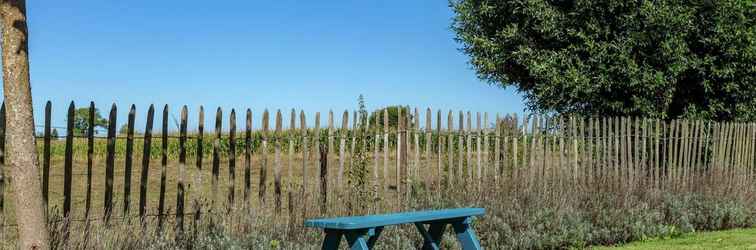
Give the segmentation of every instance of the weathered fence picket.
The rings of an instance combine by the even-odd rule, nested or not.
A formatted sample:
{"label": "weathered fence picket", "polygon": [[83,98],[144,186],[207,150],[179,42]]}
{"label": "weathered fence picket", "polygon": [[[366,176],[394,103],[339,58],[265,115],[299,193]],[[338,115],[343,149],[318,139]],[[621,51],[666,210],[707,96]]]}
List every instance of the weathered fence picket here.
{"label": "weathered fence picket", "polygon": [[185,194],[186,188],[185,184],[186,166],[186,151],[187,129],[187,123],[188,113],[187,106],[183,106],[180,114],[179,137],[179,161],[177,177],[176,219],[176,223],[175,227],[177,232],[177,237],[180,236],[183,231],[184,225],[184,212]]}
{"label": "weathered fence picket", "polygon": [[297,134],[298,130],[296,128],[296,111],[292,108],[290,115],[290,121],[287,135],[288,139],[287,164],[287,179],[290,185],[293,178],[294,159],[295,149],[294,145],[295,143],[295,138],[300,138],[300,135]]}
{"label": "weathered fence picket", "polygon": [[252,113],[251,109],[246,109],[245,123],[244,146],[244,184],[243,199],[245,207],[249,205],[249,196],[251,188],[251,177],[252,155],[252,128],[253,124],[252,119]]}
{"label": "weathered fence picket", "polygon": [[221,151],[220,146],[222,134],[222,110],[219,106],[216,111],[215,128],[215,138],[213,142],[212,159],[212,175],[211,179],[212,197],[212,211],[218,211],[218,206],[219,202],[218,198],[219,188],[220,160],[221,156],[220,155]]}
{"label": "weathered fence picket", "polygon": [[[430,177],[434,171],[430,171],[432,162],[432,135],[432,112],[430,108],[426,108],[425,131],[425,141],[423,161],[424,162],[423,166],[425,166],[424,170],[421,174],[424,176],[423,180],[426,186],[431,186],[432,181]],[[438,174],[438,172],[435,173]]]}
{"label": "weathered fence picket", "polygon": [[319,187],[320,199],[320,212],[324,214],[327,213],[328,193],[328,159],[329,149],[327,144],[321,144],[320,147],[319,177],[320,183]]}
{"label": "weathered fence picket", "polygon": [[419,135],[420,137],[419,128],[420,121],[419,116],[419,112],[418,108],[414,108],[414,114],[412,118],[413,122],[411,125],[411,131],[413,154],[413,163],[409,166],[411,166],[411,170],[409,176],[411,176],[412,181],[419,181],[418,176],[419,176],[420,160],[420,146]]}
{"label": "weathered fence picket", "polygon": [[139,212],[140,220],[143,226],[145,224],[145,220],[147,203],[147,192],[149,171],[151,148],[151,142],[153,125],[154,115],[154,106],[150,104],[147,114],[146,126],[145,126],[143,146],[143,153],[141,174],[140,183],[140,193]]}
{"label": "weathered fence picket", "polygon": [[471,112],[467,110],[466,122],[467,120],[466,127],[465,135],[466,147],[465,145],[466,152],[465,171],[466,169],[465,183],[471,184],[473,180],[473,167],[474,169],[472,157],[473,139],[473,133],[475,133],[472,126],[472,121]]}
{"label": "weathered fence picket", "polygon": [[[300,189],[301,199],[306,200],[307,180],[307,162],[309,161],[308,134],[306,121],[306,117],[303,109],[300,113],[300,128],[302,161],[301,168],[302,178],[302,182],[300,186],[301,190]],[[303,206],[303,216],[306,212],[305,208],[307,207]]]}
{"label": "weathered fence picket", "polygon": [[[205,121],[204,116],[204,107],[199,105],[198,118],[198,123],[196,137],[197,146],[196,151],[196,172],[194,178],[193,177],[194,188],[198,191],[202,190],[203,185],[202,172],[203,157],[204,153],[203,149],[204,145],[203,146],[204,126]],[[194,215],[193,228],[196,233],[202,211],[202,198],[197,195],[193,195],[193,209]]]}
{"label": "weathered fence picket", "polygon": [[464,152],[465,144],[465,136],[464,115],[463,111],[459,111],[459,118],[458,137],[458,141],[457,145],[458,155],[457,160],[458,162],[456,170],[457,182],[461,183],[462,181],[466,180],[466,176],[464,174],[464,166],[466,158]]}
{"label": "weathered fence picket", "polygon": [[346,143],[347,137],[349,113],[345,110],[342,116],[342,124],[341,129],[339,132],[339,165],[337,175],[337,189],[340,190],[342,189],[343,185],[342,186],[345,165],[346,161],[345,151],[346,147]]}
{"label": "weathered fence picket", "polygon": [[229,179],[227,185],[227,201],[228,210],[235,208],[236,171],[236,114],[235,109],[232,109],[229,118],[229,132],[228,136],[229,140],[228,159],[228,177]]}
{"label": "weathered fence picket", "polygon": [[397,205],[401,199],[401,170],[403,158],[402,151],[405,145],[403,142],[402,137],[404,130],[404,121],[405,121],[402,110],[403,110],[403,107],[399,107],[397,113],[398,111],[398,127],[396,133],[396,155],[395,178],[395,184],[397,196]]}
{"label": "weathered fence picket", "polygon": [[373,138],[373,185],[376,189],[381,186],[379,171],[379,159],[380,143],[381,139],[380,132],[379,121],[381,117],[381,114],[376,112],[373,116],[374,116],[374,123],[372,127],[368,126],[368,133],[372,132]]}
{"label": "weathered fence picket", "polygon": [[[389,172],[388,168],[389,164],[389,124],[388,109],[384,109],[383,112],[383,180],[384,178],[383,188],[385,193],[388,189],[389,185]],[[332,145],[329,139],[329,147]],[[377,116],[381,116],[378,113]]]}
{"label": "weathered fence picket", "polygon": [[265,192],[266,194],[267,180],[267,170],[268,148],[269,126],[269,113],[267,109],[263,112],[262,125],[262,138],[261,145],[262,147],[260,152],[261,162],[260,172],[259,187],[259,192],[258,196],[261,204],[264,204],[266,201]]}
{"label": "weathered fence picket", "polygon": [[[329,110],[328,119],[327,143],[327,149],[329,150],[333,150],[334,130],[334,114],[332,110]],[[326,161],[325,165],[327,166],[328,164]],[[322,151],[321,154],[322,156]]]}
{"label": "weathered fence picket", "polygon": [[128,116],[127,120],[127,131],[125,159],[124,174],[124,180],[123,203],[123,215],[124,217],[128,216],[130,204],[131,182],[133,154],[134,132],[136,109],[135,105],[131,105]]}
{"label": "weathered fence picket", "polygon": [[89,217],[91,207],[92,187],[93,166],[94,150],[94,133],[95,115],[95,111],[96,111],[94,102],[90,102],[88,119],[87,134],[87,179],[86,186],[87,184],[85,207],[85,218],[88,219]]}
{"label": "weathered fence picket", "polygon": [[276,215],[280,213],[282,204],[281,205],[282,199],[281,166],[281,142],[283,133],[282,130],[282,114],[279,109],[276,114],[275,120],[274,147],[274,202]]}
{"label": "weathered fence picket", "polygon": [[0,104],[0,226],[5,226],[5,220],[4,216],[5,212],[5,202],[4,198],[6,178],[5,173],[5,140],[6,132],[5,134],[6,122],[6,112],[5,103]]}
{"label": "weathered fence picket", "polygon": [[[502,131],[501,123],[501,119],[499,114],[497,113],[495,117],[494,124],[494,151],[493,168],[494,184],[498,186],[499,184],[499,179],[501,176],[503,171],[500,164],[501,162],[501,146],[502,148],[501,141],[501,129]],[[506,146],[506,139],[504,143]]]}
{"label": "weathered fence picket", "polygon": [[[318,167],[320,166],[321,156],[321,133],[320,128],[321,120],[320,112],[316,112],[315,116],[314,133],[314,145],[313,147],[315,152],[315,156],[317,160],[317,162],[316,166]],[[317,178],[317,181],[318,187],[323,184],[320,183],[320,178]],[[318,171],[314,176],[319,176],[319,169],[316,168],[315,170]],[[303,179],[307,178],[303,173]],[[303,216],[305,214],[304,210],[303,212]],[[303,192],[305,191],[307,190],[303,190]]]}
{"label": "weathered fence picket", "polygon": [[[108,123],[107,146],[106,167],[105,182],[105,186],[104,217],[106,222],[109,221],[112,214],[113,204],[114,170],[115,160],[115,154],[117,115],[117,108],[114,103],[111,108]],[[167,139],[163,140],[167,142]]]}
{"label": "weathered fence picket", "polygon": [[168,149],[168,126],[169,106],[165,105],[163,110],[162,119],[161,142],[161,162],[160,185],[158,207],[158,231],[162,231],[163,226],[165,218],[165,196],[167,181],[166,177],[167,173]]}
{"label": "weathered fence picket", "polygon": [[518,129],[519,119],[517,119],[517,115],[516,113],[512,119],[512,130],[509,131],[512,133],[512,178],[519,178],[520,176],[519,172],[520,168],[519,161],[517,161],[517,157],[521,152],[517,148],[518,142],[520,138],[520,134]]}
{"label": "weathered fence picket", "polygon": [[446,149],[447,154],[448,158],[446,187],[449,188],[454,181],[454,174],[455,170],[454,165],[454,135],[453,136],[454,129],[453,113],[451,110],[448,112],[447,127],[447,143],[448,145]]}
{"label": "weathered fence picket", "polygon": [[437,194],[440,191],[444,174],[443,169],[443,147],[444,143],[442,133],[442,114],[441,109],[437,110],[436,131],[437,136],[436,163],[436,171],[437,177],[436,186],[436,190]]}
{"label": "weathered fence picket", "polygon": [[50,100],[45,104],[44,125],[44,140],[43,151],[42,174],[42,193],[45,206],[45,212],[48,208],[49,198],[49,184],[51,148],[51,110],[52,106]]}
{"label": "weathered fence picket", "polygon": [[[488,114],[486,111],[483,115],[483,131],[482,129],[483,137],[483,163],[481,166],[483,174],[485,177],[484,181],[488,182],[491,177],[490,169],[491,161],[491,154],[489,151],[489,143],[490,145],[489,136],[489,128],[488,130],[489,123]],[[494,168],[497,166],[493,166]]]}
{"label": "weathered fence picket", "polygon": [[64,195],[63,214],[64,217],[68,217],[70,213],[71,209],[71,205],[72,195],[71,191],[72,181],[73,155],[73,147],[74,125],[74,120],[75,106],[73,102],[71,102],[68,109],[67,122],[67,129],[64,164],[64,184],[63,191]]}
{"label": "weathered fence picket", "polygon": [[474,132],[475,141],[476,167],[475,175],[477,182],[477,187],[480,188],[482,179],[482,175],[483,171],[482,167],[482,151],[481,153],[482,143],[481,116],[480,112],[476,112],[476,128]]}

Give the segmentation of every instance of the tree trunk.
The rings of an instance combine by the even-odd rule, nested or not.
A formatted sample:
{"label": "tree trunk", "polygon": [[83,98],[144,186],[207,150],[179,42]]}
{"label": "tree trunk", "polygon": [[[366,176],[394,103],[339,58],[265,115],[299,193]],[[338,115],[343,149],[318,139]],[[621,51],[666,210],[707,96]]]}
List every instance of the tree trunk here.
{"label": "tree trunk", "polygon": [[28,33],[26,21],[25,0],[3,0],[0,4],[0,10],[2,14],[2,53],[4,96],[7,107],[6,129],[7,140],[7,159],[12,186],[15,193],[15,212],[18,228],[20,249],[48,249],[49,237],[46,225],[46,217],[38,173],[38,162],[35,144],[31,90],[29,76],[28,45]]}

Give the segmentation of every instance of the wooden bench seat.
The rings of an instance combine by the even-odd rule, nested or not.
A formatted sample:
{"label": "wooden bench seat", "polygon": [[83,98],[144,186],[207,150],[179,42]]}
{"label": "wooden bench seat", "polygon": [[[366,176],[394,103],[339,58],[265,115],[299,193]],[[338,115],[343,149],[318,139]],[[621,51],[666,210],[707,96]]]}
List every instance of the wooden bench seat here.
{"label": "wooden bench seat", "polygon": [[482,216],[486,211],[482,208],[459,208],[455,209],[432,210],[374,215],[342,217],[322,219],[314,219],[305,221],[305,226],[324,229],[326,235],[321,249],[338,249],[342,236],[346,238],[352,249],[371,249],[376,243],[385,226],[414,223],[424,240],[423,249],[439,249],[440,242],[447,226],[451,225],[463,249],[481,249],[477,238],[470,224],[474,216]]}

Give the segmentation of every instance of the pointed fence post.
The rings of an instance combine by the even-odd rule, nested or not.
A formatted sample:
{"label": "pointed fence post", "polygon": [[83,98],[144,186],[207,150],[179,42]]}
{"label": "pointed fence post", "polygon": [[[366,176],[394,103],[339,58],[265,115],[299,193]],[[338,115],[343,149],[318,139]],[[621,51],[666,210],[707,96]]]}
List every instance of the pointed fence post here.
{"label": "pointed fence post", "polygon": [[432,175],[431,173],[432,153],[431,155],[432,149],[432,112],[431,108],[426,108],[425,137],[425,153],[424,162],[425,170],[423,174],[426,176],[425,181],[426,186],[430,186],[432,181],[431,179]]}
{"label": "pointed fence post", "polygon": [[89,111],[88,123],[87,130],[87,167],[87,185],[85,207],[85,219],[89,218],[91,206],[92,188],[93,165],[94,151],[94,137],[95,111],[96,111],[94,102],[90,102]]}
{"label": "pointed fence post", "polygon": [[74,119],[75,109],[74,102],[71,102],[68,109],[67,126],[66,145],[65,149],[64,170],[64,184],[63,191],[64,195],[63,214],[64,218],[68,218],[70,213],[71,207],[71,197],[72,179],[73,159],[73,155]]}
{"label": "pointed fence post", "polygon": [[[333,147],[334,139],[334,114],[332,110],[329,110],[328,117],[328,122],[327,141],[327,149],[330,150],[334,150],[334,145]],[[330,181],[330,177],[328,180]]]}
{"label": "pointed fence post", "polygon": [[319,171],[320,185],[320,213],[323,214],[327,213],[328,193],[328,160],[329,148],[327,148],[327,144],[320,144],[320,167]]}
{"label": "pointed fence post", "polygon": [[227,196],[227,211],[232,211],[235,207],[236,171],[236,114],[235,109],[231,109],[231,112],[229,118],[229,135],[228,170],[229,178],[227,186],[228,193]]}
{"label": "pointed fence post", "polygon": [[442,127],[442,113],[440,109],[436,113],[437,119],[436,127],[437,141],[437,147],[436,166],[437,180],[436,191],[440,191],[443,179],[443,148],[444,142],[443,144]]}
{"label": "pointed fence post", "polygon": [[[315,115],[314,136],[314,146],[315,156],[317,159],[316,170],[315,168],[316,173],[315,173],[314,177],[318,177],[318,171],[317,167],[319,167],[321,159],[320,160],[321,154],[321,146],[320,116],[320,112],[316,112]],[[317,183],[318,187],[322,185],[319,178],[316,178]],[[303,218],[305,217],[305,213],[303,210]],[[307,177],[302,177],[305,178]]]}
{"label": "pointed fence post", "polygon": [[[420,137],[419,128],[420,121],[419,116],[419,112],[418,108],[414,108],[414,114],[412,118],[413,122],[410,127],[411,136],[413,140],[412,145],[413,149],[413,162],[410,166],[410,168],[408,171],[408,176],[411,176],[411,181],[414,182],[419,181],[418,175],[419,169],[421,165],[420,160],[420,146],[419,135]],[[410,197],[411,192],[408,192],[408,197]],[[411,186],[406,190],[410,190]]]}
{"label": "pointed fence post", "polygon": [[193,196],[193,208],[194,212],[193,221],[193,229],[196,233],[199,222],[202,210],[202,203],[200,199],[202,199],[201,195],[201,191],[204,187],[202,179],[202,168],[204,152],[204,143],[203,139],[204,133],[204,126],[205,122],[204,115],[204,107],[200,105],[198,116],[198,124],[196,138],[197,147],[196,150],[196,169],[195,178],[193,178],[195,188],[198,195]]}
{"label": "pointed fence post", "polygon": [[[4,101],[0,106],[0,226],[5,227],[5,219],[4,214],[5,208],[4,202],[5,182],[6,182],[4,170],[5,162],[5,131],[6,111]],[[3,235],[4,228],[0,230],[0,235]]]}
{"label": "pointed fence post", "polygon": [[48,209],[48,203],[49,199],[48,195],[49,191],[49,182],[50,160],[51,154],[50,150],[51,136],[51,102],[47,101],[45,106],[44,123],[44,135],[43,158],[43,164],[42,168],[43,172],[42,177],[42,191],[45,207],[46,213]]}
{"label": "pointed fence post", "polygon": [[111,108],[110,114],[108,122],[107,148],[106,165],[106,175],[105,188],[104,215],[105,221],[107,224],[112,214],[113,190],[114,182],[113,184],[114,174],[114,159],[116,138],[117,112],[117,108],[114,103]]}
{"label": "pointed fence post", "polygon": [[454,126],[453,111],[449,110],[448,114],[447,125],[447,145],[448,143],[447,150],[448,160],[447,173],[448,177],[446,182],[447,188],[450,188],[454,180],[454,156],[455,152],[454,147]]}
{"label": "pointed fence post", "polygon": [[337,176],[337,188],[340,192],[343,187],[343,181],[344,167],[346,158],[345,154],[346,142],[348,131],[348,121],[349,115],[348,111],[344,111],[342,118],[342,126],[339,132],[339,166]]}
{"label": "pointed fence post", "polygon": [[290,115],[290,122],[287,133],[288,141],[288,149],[287,154],[288,152],[287,163],[287,174],[286,176],[287,184],[290,188],[293,184],[293,174],[294,162],[295,146],[295,142],[298,136],[297,133],[298,132],[296,122],[296,113],[295,109],[292,109]]}
{"label": "pointed fence post", "polygon": [[472,115],[470,111],[467,111],[467,117],[466,131],[466,179],[465,177],[466,183],[471,184],[473,177],[473,169],[472,152],[473,145],[472,143],[473,139],[473,135],[475,131],[472,126]]}
{"label": "pointed fence post", "polygon": [[279,109],[276,114],[275,121],[275,131],[274,154],[275,152],[274,159],[274,186],[275,212],[277,216],[280,213],[282,204],[281,205],[282,200],[281,193],[282,195],[281,172],[281,151],[282,129],[282,114]]}
{"label": "pointed fence post", "polygon": [[168,125],[169,107],[166,103],[163,110],[161,138],[161,167],[160,184],[160,188],[158,206],[158,232],[162,232],[162,230],[165,218],[165,201],[167,166],[167,159],[168,137]]}
{"label": "pointed fence post", "polygon": [[154,115],[154,105],[150,105],[147,115],[147,119],[145,127],[143,147],[142,164],[140,184],[139,213],[141,225],[145,226],[145,220],[147,203],[147,193],[149,170],[149,165],[151,157],[151,148],[152,134]]}
{"label": "pointed fence post", "polygon": [[[302,149],[301,147],[302,155],[302,163],[301,168],[302,174],[301,193],[301,197],[302,201],[306,203],[307,199],[306,195],[307,185],[307,162],[309,161],[308,134],[306,122],[306,118],[305,114],[302,109],[300,112],[300,125],[302,140]],[[306,206],[302,206],[303,210],[302,213],[305,214],[306,212]]]}
{"label": "pointed fence post", "polygon": [[262,148],[260,153],[261,155],[260,181],[259,184],[259,198],[261,205],[264,205],[266,200],[265,196],[267,184],[267,161],[268,153],[269,119],[269,113],[267,109],[263,111],[262,126]]}
{"label": "pointed fence post", "polygon": [[[500,166],[501,157],[500,152],[501,144],[501,122],[499,114],[497,113],[495,118],[494,125],[494,164],[493,163],[494,180],[495,186],[498,187],[500,177],[502,173],[502,170]],[[504,143],[506,144],[506,140]]]}
{"label": "pointed fence post", "polygon": [[134,124],[136,108],[135,105],[132,104],[129,111],[127,125],[126,152],[125,158],[124,175],[124,188],[123,213],[124,219],[129,213],[130,202],[131,184],[131,180],[132,170],[134,134]]}
{"label": "pointed fence post", "polygon": [[397,197],[397,205],[401,199],[401,181],[402,177],[401,172],[403,157],[403,148],[405,145],[403,142],[404,122],[405,121],[402,110],[404,108],[400,106],[398,109],[398,125],[396,133],[397,143],[396,155],[395,180],[396,189]]}
{"label": "pointed fence post", "polygon": [[388,188],[390,184],[389,173],[389,124],[388,109],[384,107],[383,112],[383,182],[384,196],[388,192]]}
{"label": "pointed fence post", "polygon": [[176,237],[179,238],[183,234],[184,220],[185,187],[186,159],[187,122],[188,112],[187,106],[183,106],[180,114],[179,137],[179,160],[177,182],[176,217],[176,223],[175,227],[176,233]]}
{"label": "pointed fence post", "polygon": [[464,112],[460,110],[458,114],[459,123],[458,132],[458,139],[457,148],[458,154],[457,174],[457,182],[461,182],[465,180],[464,169],[465,160],[466,158],[464,153],[465,147],[465,134],[464,127],[465,129],[464,120]]}
{"label": "pointed fence post", "polygon": [[211,196],[212,204],[211,208],[212,212],[218,212],[219,202],[218,198],[219,190],[220,159],[221,158],[220,145],[222,137],[222,110],[219,106],[216,110],[215,125],[215,137],[213,141],[213,148],[212,167],[211,188],[212,192]]}
{"label": "pointed fence post", "polygon": [[244,148],[245,161],[244,170],[244,188],[243,197],[245,206],[249,206],[249,195],[251,188],[251,175],[252,153],[252,112],[249,108],[246,111],[245,127]]}

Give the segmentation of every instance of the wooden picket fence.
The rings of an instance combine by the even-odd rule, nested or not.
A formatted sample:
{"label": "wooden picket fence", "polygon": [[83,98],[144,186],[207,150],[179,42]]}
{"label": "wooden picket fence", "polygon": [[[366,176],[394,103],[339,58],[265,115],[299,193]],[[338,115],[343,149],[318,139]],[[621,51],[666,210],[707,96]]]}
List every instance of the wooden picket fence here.
{"label": "wooden picket fence", "polygon": [[[195,131],[188,131],[189,109],[185,106],[180,109],[178,132],[169,130],[169,107],[164,105],[159,133],[154,133],[155,108],[151,105],[147,110],[145,129],[139,134],[135,134],[136,107],[132,104],[128,112],[126,136],[117,136],[117,108],[115,104],[110,108],[106,138],[97,138],[91,125],[85,135],[74,135],[74,102],[68,108],[65,141],[61,142],[51,136],[51,105],[48,101],[45,109],[41,156],[43,200],[48,204],[56,203],[50,194],[54,155],[50,151],[57,143],[64,143],[61,217],[72,217],[74,194],[71,189],[75,182],[86,182],[82,220],[99,219],[110,221],[116,209],[114,201],[121,200],[123,217],[129,216],[132,199],[138,199],[138,218],[157,217],[157,228],[163,228],[168,216],[174,216],[175,228],[183,228],[185,217],[219,210],[219,204],[264,204],[272,196],[275,211],[281,211],[285,189],[316,195],[321,214],[326,212],[330,193],[344,188],[345,173],[358,142],[364,143],[366,153],[370,155],[370,183],[384,191],[378,194],[400,200],[410,199],[411,184],[423,183],[425,188],[442,192],[452,187],[474,190],[482,185],[499,185],[514,179],[524,180],[525,188],[538,188],[538,179],[571,180],[570,185],[590,187],[603,182],[613,185],[640,183],[660,189],[685,188],[693,176],[722,175],[732,185],[753,183],[756,141],[755,123],[715,122],[699,120],[662,120],[637,117],[574,117],[531,115],[520,117],[515,114],[491,117],[486,113],[425,111],[423,127],[420,109],[399,108],[397,127],[389,126],[389,113],[373,115],[371,119],[360,119],[354,111],[351,128],[349,121],[350,112],[343,111],[340,130],[334,126],[334,112],[328,112],[327,126],[321,128],[321,113],[315,113],[314,124],[308,126],[305,111],[297,113],[292,109],[288,128],[284,129],[282,111],[271,114],[266,110],[261,113],[260,127],[253,127],[253,112],[246,109],[243,130],[237,128],[236,110],[229,112],[227,131],[223,129],[224,112],[217,108],[213,133],[206,135],[204,108],[197,109],[198,123]],[[152,158],[160,158],[159,196],[156,213],[151,216],[148,189]],[[77,138],[86,140],[86,174],[74,174],[74,149]],[[211,159],[209,197],[196,197],[200,192],[188,194],[191,186],[202,188],[201,173],[208,172],[203,163],[208,155]],[[93,219],[94,197],[93,179],[104,179],[102,217]],[[104,176],[96,176],[93,168],[102,157],[93,153],[97,140],[106,140]],[[3,104],[0,117],[0,167],[4,166],[5,108]],[[175,194],[169,194],[167,184],[169,160],[178,162],[175,171]],[[4,206],[4,187],[8,180],[0,169],[0,216],[7,212]],[[117,170],[116,143],[125,140],[125,152]],[[187,202],[199,199],[211,200],[209,207],[195,206],[187,212]],[[114,192],[115,172],[122,172],[123,192]],[[169,143],[178,141],[177,159],[169,159]],[[135,166],[135,155],[136,141],[141,141],[141,164]],[[243,179],[236,179],[238,157],[242,159]],[[169,212],[167,201],[169,196],[175,195],[175,207]],[[255,183],[257,182],[258,203],[251,203]],[[226,183],[220,179],[222,166],[227,166]],[[153,153],[153,141],[159,141],[159,156]],[[132,185],[138,184],[138,194],[132,195]],[[193,153],[187,150],[188,143],[194,143]],[[187,163],[188,156],[193,156],[194,166]],[[89,104],[90,112],[95,110],[94,102]],[[136,179],[131,176],[135,170],[140,174]],[[96,118],[90,114],[89,125]],[[217,196],[226,193],[225,201]],[[209,141],[212,148],[204,148]],[[269,126],[273,114],[273,127]],[[292,206],[309,206],[303,203]]]}

